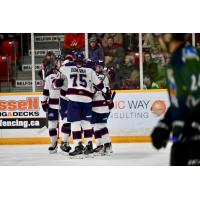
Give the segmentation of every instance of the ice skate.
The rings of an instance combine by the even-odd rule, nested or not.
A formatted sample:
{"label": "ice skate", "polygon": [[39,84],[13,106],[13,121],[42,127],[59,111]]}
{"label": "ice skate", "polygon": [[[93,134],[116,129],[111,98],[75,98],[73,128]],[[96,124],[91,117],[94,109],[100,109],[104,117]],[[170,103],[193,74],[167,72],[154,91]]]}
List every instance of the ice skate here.
{"label": "ice skate", "polygon": [[69,155],[69,153],[71,149],[71,148],[68,142],[63,142],[62,140],[60,147],[61,151],[59,152],[64,155]]}
{"label": "ice skate", "polygon": [[93,157],[94,156],[93,153],[94,152],[93,147],[92,141],[89,141],[84,150],[84,155],[85,153],[86,157]]}
{"label": "ice skate", "polygon": [[102,145],[97,146],[94,150],[94,156],[99,156],[104,155],[104,146]]}
{"label": "ice skate", "polygon": [[50,154],[54,154],[57,153],[58,145],[57,140],[55,143],[51,145],[48,149]]}
{"label": "ice skate", "polygon": [[104,155],[109,155],[114,152],[112,150],[112,146],[111,142],[109,143],[105,143],[104,146]]}
{"label": "ice skate", "polygon": [[78,146],[76,146],[74,151],[69,153],[69,156],[72,158],[83,158],[84,157],[83,152],[84,154],[84,145],[83,147],[82,142],[79,142]]}

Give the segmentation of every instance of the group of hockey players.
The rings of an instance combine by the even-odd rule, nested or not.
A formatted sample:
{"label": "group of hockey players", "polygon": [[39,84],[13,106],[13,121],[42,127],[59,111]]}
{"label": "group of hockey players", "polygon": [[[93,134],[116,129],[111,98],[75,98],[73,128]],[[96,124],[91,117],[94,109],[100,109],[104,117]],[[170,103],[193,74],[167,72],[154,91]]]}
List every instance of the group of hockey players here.
{"label": "group of hockey players", "polygon": [[[109,81],[107,75],[104,71],[104,62],[100,60],[94,61],[85,58],[83,52],[76,52],[71,55],[65,55],[67,56],[58,55],[55,60],[55,65],[49,70],[45,70],[45,81],[43,93],[43,100],[41,103],[43,109],[47,114],[49,134],[51,141],[51,145],[48,149],[50,153],[56,153],[58,149],[58,129],[59,116],[61,116],[62,121],[62,125],[61,129],[62,139],[60,147],[60,151],[72,157],[74,156],[107,155],[112,153],[112,146],[107,125],[107,121],[110,112],[114,105],[113,100],[114,96],[109,86]],[[76,148],[72,149],[70,143],[70,138],[73,138],[74,147]],[[93,135],[96,142],[96,148],[93,148]]]}

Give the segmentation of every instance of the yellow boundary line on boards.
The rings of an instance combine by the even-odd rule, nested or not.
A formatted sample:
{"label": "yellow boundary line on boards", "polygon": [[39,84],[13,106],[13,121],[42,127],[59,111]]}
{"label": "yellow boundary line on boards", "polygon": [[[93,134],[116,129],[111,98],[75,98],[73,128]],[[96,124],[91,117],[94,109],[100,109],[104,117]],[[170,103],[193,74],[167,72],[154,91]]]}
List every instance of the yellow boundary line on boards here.
{"label": "yellow boundary line on boards", "polygon": [[[50,139],[47,137],[37,137],[33,138],[0,138],[0,145],[23,145],[44,144],[50,144]],[[111,136],[112,142],[115,143],[135,143],[150,142],[151,140],[149,136]],[[59,144],[61,141],[61,139],[59,139]],[[73,143],[71,139],[70,143]]]}
{"label": "yellow boundary line on boards", "polygon": [[[167,92],[167,89],[150,89],[148,90],[112,90],[117,92],[115,93],[146,93],[161,92]],[[9,96],[24,95],[22,96],[27,95],[42,95],[42,92],[16,92],[14,93],[0,93],[0,96]]]}

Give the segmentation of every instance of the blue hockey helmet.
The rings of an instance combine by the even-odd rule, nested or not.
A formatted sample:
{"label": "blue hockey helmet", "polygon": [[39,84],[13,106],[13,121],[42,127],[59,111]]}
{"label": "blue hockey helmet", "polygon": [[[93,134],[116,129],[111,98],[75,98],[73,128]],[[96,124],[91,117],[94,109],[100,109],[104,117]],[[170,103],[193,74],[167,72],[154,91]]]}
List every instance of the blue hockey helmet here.
{"label": "blue hockey helmet", "polygon": [[55,68],[59,68],[62,64],[62,63],[64,60],[64,56],[62,55],[57,55],[55,58]]}
{"label": "blue hockey helmet", "polygon": [[55,61],[64,60],[64,56],[60,54],[55,57]]}
{"label": "blue hockey helmet", "polygon": [[96,60],[95,71],[98,73],[102,73],[104,70],[104,65],[105,67],[104,62],[103,60],[98,60],[97,62]]}
{"label": "blue hockey helmet", "polygon": [[85,58],[83,53],[81,52],[76,52],[73,54],[73,58],[74,62],[83,62]]}
{"label": "blue hockey helmet", "polygon": [[84,64],[85,67],[94,69],[96,64],[96,62],[94,60],[88,59],[85,61],[85,66]]}
{"label": "blue hockey helmet", "polygon": [[98,60],[97,62],[96,60],[96,65],[104,67],[105,65],[103,60]]}

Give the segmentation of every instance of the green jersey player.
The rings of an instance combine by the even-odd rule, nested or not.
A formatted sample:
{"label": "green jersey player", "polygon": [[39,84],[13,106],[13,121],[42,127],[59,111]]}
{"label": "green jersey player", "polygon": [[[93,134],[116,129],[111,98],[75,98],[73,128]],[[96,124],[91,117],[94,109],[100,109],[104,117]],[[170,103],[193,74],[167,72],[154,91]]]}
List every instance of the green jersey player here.
{"label": "green jersey player", "polygon": [[167,65],[166,68],[168,83],[168,88],[170,100],[171,104],[165,115],[163,119],[159,121],[158,125],[154,129],[151,135],[152,139],[153,146],[158,149],[166,146],[167,141],[171,140],[173,142],[171,150],[170,165],[200,165],[200,116],[198,116],[200,113],[200,60],[196,49],[192,46],[188,44],[186,40],[188,34],[180,33],[168,33],[166,34],[159,34],[159,40],[161,45],[166,52],[170,54],[170,61]]}

